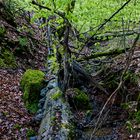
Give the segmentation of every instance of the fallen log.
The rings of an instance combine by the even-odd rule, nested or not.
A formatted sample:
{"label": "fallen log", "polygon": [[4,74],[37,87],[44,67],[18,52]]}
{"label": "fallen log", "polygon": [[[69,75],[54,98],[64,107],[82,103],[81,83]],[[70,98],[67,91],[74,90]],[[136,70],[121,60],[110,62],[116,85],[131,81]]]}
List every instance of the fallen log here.
{"label": "fallen log", "polygon": [[78,62],[92,59],[99,57],[107,56],[118,55],[124,53],[131,48],[129,47],[125,48],[122,48],[111,50],[104,52],[98,52],[94,53],[89,56],[87,56],[80,58],[77,60]]}

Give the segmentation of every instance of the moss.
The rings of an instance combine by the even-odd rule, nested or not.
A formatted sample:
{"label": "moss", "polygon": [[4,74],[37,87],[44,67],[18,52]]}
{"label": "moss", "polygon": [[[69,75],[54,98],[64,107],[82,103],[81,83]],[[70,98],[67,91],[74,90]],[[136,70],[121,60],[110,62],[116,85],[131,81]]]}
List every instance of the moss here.
{"label": "moss", "polygon": [[17,123],[16,123],[13,128],[19,130],[21,129],[21,125]]}
{"label": "moss", "polygon": [[76,106],[77,107],[82,109],[86,109],[92,107],[90,105],[90,101],[88,95],[82,91],[78,90],[80,89],[74,88],[72,89],[68,89],[66,93],[68,96],[70,103],[73,99],[73,101]]}
{"label": "moss", "polygon": [[1,57],[0,60],[0,67],[4,67],[5,69],[6,65],[7,64],[5,64],[3,59]]}
{"label": "moss", "polygon": [[0,29],[0,37],[3,37],[5,34],[6,33],[6,29],[5,28],[1,26]]}
{"label": "moss", "polygon": [[31,137],[36,135],[36,132],[32,129],[27,129],[27,133],[26,134],[27,138]]}
{"label": "moss", "polygon": [[9,50],[5,49],[3,49],[1,50],[0,61],[0,67],[5,68],[16,68],[17,66],[15,58],[13,54],[13,52],[12,54]]}
{"label": "moss", "polygon": [[76,95],[75,98],[78,102],[82,102],[84,104],[88,104],[89,102],[89,97],[87,96],[88,95],[78,89],[75,89],[76,93],[75,91]]}
{"label": "moss", "polygon": [[62,93],[58,91],[59,92],[54,93],[51,97],[52,99],[56,100],[60,98],[61,96],[62,98]]}
{"label": "moss", "polygon": [[37,111],[38,107],[37,108],[38,104],[39,98],[41,88],[43,87],[44,75],[44,73],[38,70],[34,70],[28,69],[24,74],[22,77],[21,81],[20,85],[21,83],[21,87],[24,93],[23,95],[23,99],[27,108],[28,109],[33,113],[35,113]]}
{"label": "moss", "polygon": [[134,73],[131,71],[129,70],[125,73],[124,78],[124,79],[126,83],[130,83],[136,85],[138,81],[138,76]]}

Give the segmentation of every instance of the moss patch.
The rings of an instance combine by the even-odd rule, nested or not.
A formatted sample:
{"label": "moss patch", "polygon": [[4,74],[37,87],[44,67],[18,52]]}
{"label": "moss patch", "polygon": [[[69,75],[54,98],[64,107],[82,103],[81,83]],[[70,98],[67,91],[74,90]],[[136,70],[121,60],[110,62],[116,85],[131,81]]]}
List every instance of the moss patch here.
{"label": "moss patch", "polygon": [[66,93],[68,97],[70,104],[76,104],[74,105],[78,108],[85,109],[92,107],[90,105],[90,101],[88,95],[82,91],[76,88],[72,88],[74,89],[68,89]]}
{"label": "moss patch", "polygon": [[15,58],[13,54],[13,53],[6,49],[2,49],[1,51],[0,58],[0,67],[3,68],[16,68],[17,66]]}
{"label": "moss patch", "polygon": [[58,92],[55,93],[50,97],[54,100],[58,100],[61,96],[62,98],[62,93],[58,91]]}
{"label": "moss patch", "polygon": [[38,107],[38,103],[39,99],[40,91],[43,86],[44,76],[45,74],[42,72],[38,70],[34,70],[28,69],[24,74],[21,80],[21,86],[24,93],[23,95],[23,99],[28,110],[32,112],[33,113],[35,113],[37,111]]}
{"label": "moss patch", "polygon": [[36,135],[36,132],[32,129],[27,129],[27,133],[26,134],[28,139],[31,137]]}

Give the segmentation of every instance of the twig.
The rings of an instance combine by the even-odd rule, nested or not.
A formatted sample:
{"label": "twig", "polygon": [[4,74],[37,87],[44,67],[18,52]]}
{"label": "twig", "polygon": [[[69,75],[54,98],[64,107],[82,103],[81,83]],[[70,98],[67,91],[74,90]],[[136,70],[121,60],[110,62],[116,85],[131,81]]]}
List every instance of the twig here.
{"label": "twig", "polygon": [[[33,0],[32,3],[32,4],[44,9],[49,10],[47,11],[52,11],[52,9],[50,8],[39,4]],[[66,14],[60,11],[54,11],[54,13],[58,15],[64,19],[66,19],[65,15]]]}
{"label": "twig", "polygon": [[[132,0],[129,0],[126,2],[115,12],[106,20],[100,25],[92,36],[86,41],[84,46],[81,48],[79,52],[81,52],[81,49],[82,51],[84,47],[87,46],[87,45],[92,38],[97,34],[97,30],[98,31],[104,27],[113,17],[117,14],[127,5],[128,5],[128,3]],[[78,56],[77,57],[78,59]]]}
{"label": "twig", "polygon": [[124,70],[124,71],[121,76],[119,85],[118,86],[115,90],[109,97],[103,107],[99,114],[99,117],[98,118],[95,126],[96,126],[94,129],[92,134],[91,135],[90,140],[92,140],[92,137],[96,131],[98,127],[99,122],[103,113],[103,112],[108,104],[111,100],[117,93],[118,91],[121,87],[123,83],[123,78],[125,74],[128,69],[132,59],[132,56],[134,52],[135,47],[140,35],[138,34],[134,41],[132,48],[127,58],[126,62],[126,66]]}

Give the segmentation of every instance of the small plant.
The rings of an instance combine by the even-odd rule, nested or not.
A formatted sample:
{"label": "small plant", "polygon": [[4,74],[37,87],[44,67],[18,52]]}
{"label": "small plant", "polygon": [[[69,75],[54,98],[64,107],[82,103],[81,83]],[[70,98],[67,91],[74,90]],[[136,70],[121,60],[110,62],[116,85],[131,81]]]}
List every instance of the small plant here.
{"label": "small plant", "polygon": [[0,27],[0,36],[4,36],[4,35],[6,31],[4,27]]}
{"label": "small plant", "polygon": [[24,37],[24,38],[19,37],[19,44],[22,46],[26,46],[28,42],[28,39]]}
{"label": "small plant", "polygon": [[126,72],[124,76],[124,79],[126,83],[137,84],[137,82],[138,78],[136,74],[129,70],[129,71]]}
{"label": "small plant", "polygon": [[7,49],[3,49],[1,50],[0,59],[0,67],[7,68],[16,68],[17,66],[15,58],[12,52],[11,52]]}
{"label": "small plant", "polygon": [[133,127],[132,123],[130,122],[132,121],[127,121],[126,124],[126,128],[131,132],[134,130]]}
{"label": "small plant", "polygon": [[140,123],[140,111],[138,111],[134,113],[134,117],[137,123]]}
{"label": "small plant", "polygon": [[13,128],[19,130],[21,129],[21,125],[17,123],[16,123]]}
{"label": "small plant", "polygon": [[31,137],[36,135],[36,132],[32,129],[27,129],[27,133],[26,134],[27,138]]}

